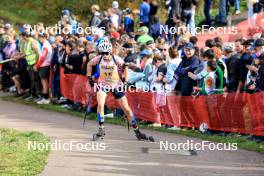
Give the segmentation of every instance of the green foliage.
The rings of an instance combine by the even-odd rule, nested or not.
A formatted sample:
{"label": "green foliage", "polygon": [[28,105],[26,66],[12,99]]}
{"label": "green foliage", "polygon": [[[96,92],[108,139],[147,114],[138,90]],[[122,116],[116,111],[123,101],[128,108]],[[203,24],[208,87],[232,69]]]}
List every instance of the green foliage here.
{"label": "green foliage", "polygon": [[[38,22],[43,22],[50,25],[56,23],[59,19],[61,10],[65,8],[70,9],[77,18],[81,22],[87,23],[91,16],[90,7],[94,4],[98,4],[102,10],[106,10],[111,7],[112,0],[51,0],[12,0],[12,3],[10,3],[10,0],[1,0],[0,3],[1,8],[0,11],[0,18],[10,21],[17,24],[21,24],[26,23],[35,24]],[[165,22],[167,14],[165,7],[164,0],[158,0],[159,6],[158,16],[159,16],[161,21]],[[196,20],[197,24],[204,19],[203,11],[203,7],[204,1],[200,1],[196,11]],[[218,12],[218,6],[219,0],[213,1],[212,16],[215,16]],[[126,7],[128,0],[126,1],[119,1],[121,9]],[[241,0],[241,11],[246,10],[246,2]],[[134,3],[138,5],[138,7],[142,0],[134,0]]]}

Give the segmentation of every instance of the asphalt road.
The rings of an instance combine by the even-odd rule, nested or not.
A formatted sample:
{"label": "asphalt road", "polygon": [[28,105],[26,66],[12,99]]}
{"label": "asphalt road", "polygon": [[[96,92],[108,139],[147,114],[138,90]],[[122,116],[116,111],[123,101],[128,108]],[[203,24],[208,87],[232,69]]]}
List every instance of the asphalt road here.
{"label": "asphalt road", "polygon": [[[132,131],[128,132],[124,127],[106,124],[106,138],[98,143],[92,143],[91,139],[94,132],[98,130],[96,121],[87,121],[84,129],[82,126],[82,119],[74,116],[39,109],[29,106],[4,101],[0,100],[0,127],[9,128],[14,128],[19,130],[36,131],[40,132],[50,137],[52,141],[61,144],[69,143],[78,144],[80,148],[86,144],[88,150],[78,150],[76,146],[71,150],[54,150],[50,153],[47,164],[44,170],[40,175],[45,176],[56,176],[60,175],[67,176],[84,176],[119,175],[142,176],[140,175],[153,176],[171,175],[174,176],[222,176],[264,176],[264,159],[263,155],[253,152],[243,150],[229,151],[211,151],[208,149],[201,151],[195,151],[196,155],[185,150],[177,150],[161,151],[159,141],[168,141],[170,144],[185,143],[189,140],[193,140],[193,143],[200,143],[203,141],[195,139],[177,135],[146,130],[141,130],[148,134],[154,136],[157,142],[153,143],[138,141],[136,140]],[[93,149],[101,149],[99,150],[91,150]]]}

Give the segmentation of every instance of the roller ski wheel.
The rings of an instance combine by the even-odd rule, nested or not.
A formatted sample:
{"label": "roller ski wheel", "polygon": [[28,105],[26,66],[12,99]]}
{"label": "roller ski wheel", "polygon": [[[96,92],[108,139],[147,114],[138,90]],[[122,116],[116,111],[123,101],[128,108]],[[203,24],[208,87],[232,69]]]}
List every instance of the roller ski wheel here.
{"label": "roller ski wheel", "polygon": [[103,127],[99,127],[99,129],[97,133],[93,134],[93,141],[96,141],[100,139],[103,140],[105,135],[105,131]]}
{"label": "roller ski wheel", "polygon": [[138,140],[143,141],[155,142],[154,138],[152,136],[148,136],[145,134],[141,132],[140,131],[138,128],[136,131],[135,129],[135,134]]}

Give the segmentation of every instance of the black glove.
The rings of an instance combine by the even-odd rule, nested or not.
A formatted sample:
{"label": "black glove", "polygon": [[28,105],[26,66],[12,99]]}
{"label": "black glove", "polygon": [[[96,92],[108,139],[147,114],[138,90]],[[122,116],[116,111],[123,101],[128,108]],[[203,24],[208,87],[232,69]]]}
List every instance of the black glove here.
{"label": "black glove", "polygon": [[88,81],[92,88],[94,86],[94,82],[92,78],[92,76],[88,76]]}
{"label": "black glove", "polygon": [[129,83],[127,82],[123,82],[125,90],[127,90],[129,87]]}

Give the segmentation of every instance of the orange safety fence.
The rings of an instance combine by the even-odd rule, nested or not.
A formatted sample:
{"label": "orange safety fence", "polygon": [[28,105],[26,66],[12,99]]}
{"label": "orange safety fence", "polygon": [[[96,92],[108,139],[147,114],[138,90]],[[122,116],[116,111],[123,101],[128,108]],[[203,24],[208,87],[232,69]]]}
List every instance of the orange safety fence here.
{"label": "orange safety fence", "polygon": [[[229,132],[236,132],[264,136],[264,92],[249,94],[245,93],[236,95],[236,94],[219,95],[201,96],[196,98],[185,96],[166,96],[166,105],[162,106],[158,106],[156,103],[156,95],[152,92],[127,92],[126,94],[130,107],[138,118],[144,120],[182,127],[199,127],[202,123],[206,123],[211,130],[219,130]],[[92,106],[96,106],[96,100],[95,93],[93,93],[91,88],[87,82],[87,78],[85,76],[72,74],[64,74],[62,69],[61,74],[61,92],[64,97],[73,101],[78,102]],[[118,103],[115,99],[112,94],[109,94],[106,101],[106,105],[111,108],[115,108],[119,107]]]}

